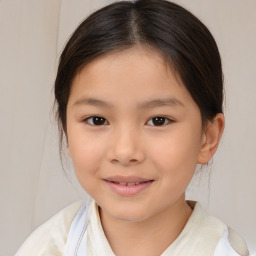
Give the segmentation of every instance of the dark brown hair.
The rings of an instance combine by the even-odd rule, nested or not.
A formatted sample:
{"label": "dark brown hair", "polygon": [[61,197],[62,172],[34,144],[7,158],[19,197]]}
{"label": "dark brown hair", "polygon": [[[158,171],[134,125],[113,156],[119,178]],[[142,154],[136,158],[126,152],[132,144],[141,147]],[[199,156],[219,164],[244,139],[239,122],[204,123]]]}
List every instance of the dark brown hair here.
{"label": "dark brown hair", "polygon": [[138,0],[136,1],[121,1],[107,6],[93,13],[78,26],[66,45],[61,55],[55,85],[55,94],[57,110],[57,118],[59,123],[61,142],[63,138],[63,131],[66,132],[66,110],[70,92],[72,81],[79,70],[91,61],[101,55],[119,50],[127,49],[139,44],[152,47],[161,53],[175,69],[180,77],[184,85],[200,109],[203,124],[208,120],[213,120],[217,113],[222,113],[223,97],[223,78],[220,55],[215,40],[207,28],[201,21],[188,11],[179,5],[163,0]]}

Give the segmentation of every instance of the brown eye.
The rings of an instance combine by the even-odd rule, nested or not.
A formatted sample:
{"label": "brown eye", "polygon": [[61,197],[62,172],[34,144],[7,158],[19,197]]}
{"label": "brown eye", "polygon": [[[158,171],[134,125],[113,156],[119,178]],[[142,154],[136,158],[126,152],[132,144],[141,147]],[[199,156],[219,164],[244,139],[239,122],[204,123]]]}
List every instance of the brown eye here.
{"label": "brown eye", "polygon": [[159,116],[160,117],[155,117],[150,119],[147,123],[148,125],[155,126],[163,126],[171,122],[172,121],[168,118]]}
{"label": "brown eye", "polygon": [[97,126],[107,125],[108,123],[106,119],[102,117],[98,116],[91,116],[93,117],[86,118],[85,121],[92,125]]}

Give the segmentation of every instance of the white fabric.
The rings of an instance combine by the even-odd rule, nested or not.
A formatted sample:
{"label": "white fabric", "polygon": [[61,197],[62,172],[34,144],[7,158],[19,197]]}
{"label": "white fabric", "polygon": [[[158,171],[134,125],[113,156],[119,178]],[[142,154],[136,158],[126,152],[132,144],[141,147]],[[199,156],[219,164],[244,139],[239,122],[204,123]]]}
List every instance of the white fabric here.
{"label": "white fabric", "polygon": [[94,256],[98,255],[103,256],[115,256],[115,255],[112,250],[104,233],[101,223],[97,204],[93,201],[92,200],[91,209],[91,214],[89,217],[87,241],[84,241],[87,243],[87,247],[86,256]]}
{"label": "white fabric", "polygon": [[[90,256],[115,256],[105,236],[101,223],[97,204],[93,200],[89,207],[79,202],[74,204],[66,208],[57,214],[31,234],[22,246],[15,256]],[[193,213],[178,238],[163,252],[161,256],[223,256],[229,256],[246,255],[246,253],[241,253],[247,250],[242,240],[236,236],[236,249],[241,254],[237,254],[231,247],[228,241],[228,235],[227,228],[222,222],[215,218],[206,214],[198,203],[194,207]]]}
{"label": "white fabric", "polygon": [[[106,256],[115,256],[105,236],[101,223],[97,204],[94,201],[88,206],[79,202],[67,207],[33,232],[14,256]],[[248,255],[245,253],[240,253],[247,250],[245,245],[241,247],[244,243],[236,237],[236,241],[240,241],[235,244],[240,254],[236,253],[230,245],[228,238],[228,229],[222,222],[215,218],[206,214],[198,203],[194,207],[193,213],[178,238],[163,252],[161,256],[229,256]]]}
{"label": "white fabric", "polygon": [[86,254],[86,242],[87,234],[88,214],[89,207],[88,206],[86,202],[80,207],[80,208],[73,221],[68,235],[67,241],[64,252],[64,256],[70,256],[68,255],[79,256],[85,256]]}
{"label": "white fabric", "polygon": [[227,227],[219,242],[217,246],[215,251],[214,256],[242,256],[236,252],[231,246],[229,242],[229,233]]}
{"label": "white fabric", "polygon": [[22,245],[18,251],[14,256],[64,256],[64,250],[69,232],[71,224],[73,220],[81,206],[82,202],[78,202],[69,206],[58,213],[38,228],[30,235]]}
{"label": "white fabric", "polygon": [[[231,246],[228,239],[229,237],[229,233],[227,227],[222,223],[216,219],[205,214],[199,204],[196,204],[194,211],[183,231],[173,244],[170,245],[161,256],[170,256],[193,255],[197,256],[201,255],[226,256],[240,256]],[[85,205],[83,205],[73,221],[66,245],[68,252],[65,256],[71,255],[80,256],[93,256],[97,255],[104,256],[115,256],[104,234],[101,224],[97,206],[94,200],[87,212],[85,209]],[[84,231],[84,227],[88,225],[88,229],[86,233]],[[70,251],[69,248],[73,248]]]}

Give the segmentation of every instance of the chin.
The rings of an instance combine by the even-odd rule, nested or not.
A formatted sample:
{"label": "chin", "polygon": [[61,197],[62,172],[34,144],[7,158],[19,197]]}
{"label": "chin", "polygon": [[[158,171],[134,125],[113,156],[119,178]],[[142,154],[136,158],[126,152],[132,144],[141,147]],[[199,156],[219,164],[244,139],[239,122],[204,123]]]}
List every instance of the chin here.
{"label": "chin", "polygon": [[144,214],[140,213],[126,213],[128,212],[125,213],[112,215],[112,217],[120,221],[124,222],[128,222],[132,223],[139,222],[143,221],[149,217]]}
{"label": "chin", "polygon": [[145,207],[132,205],[127,204],[127,205],[114,206],[110,209],[106,208],[104,209],[103,207],[103,211],[104,211],[114,219],[125,222],[140,222],[150,217],[150,212],[146,210],[147,208]]}

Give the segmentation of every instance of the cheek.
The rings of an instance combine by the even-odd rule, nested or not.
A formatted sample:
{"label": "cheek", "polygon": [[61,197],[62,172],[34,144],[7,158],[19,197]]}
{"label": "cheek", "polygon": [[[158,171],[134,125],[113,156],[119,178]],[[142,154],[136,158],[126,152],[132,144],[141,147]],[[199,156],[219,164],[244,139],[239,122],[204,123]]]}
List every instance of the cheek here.
{"label": "cheek", "polygon": [[92,136],[83,136],[82,133],[77,132],[75,133],[70,133],[69,138],[69,154],[72,160],[74,166],[75,172],[80,183],[82,184],[91,177],[90,175],[97,173],[102,157],[104,154],[104,150],[101,143],[93,138]]}
{"label": "cheek", "polygon": [[149,147],[152,149],[151,154],[153,163],[160,172],[158,173],[163,176],[168,178],[168,182],[181,184],[181,182],[185,184],[189,182],[193,175],[197,162],[197,158],[199,153],[200,147],[200,133],[195,133],[188,128],[181,129],[181,128],[161,139],[156,140],[154,143],[154,148],[153,146]]}

